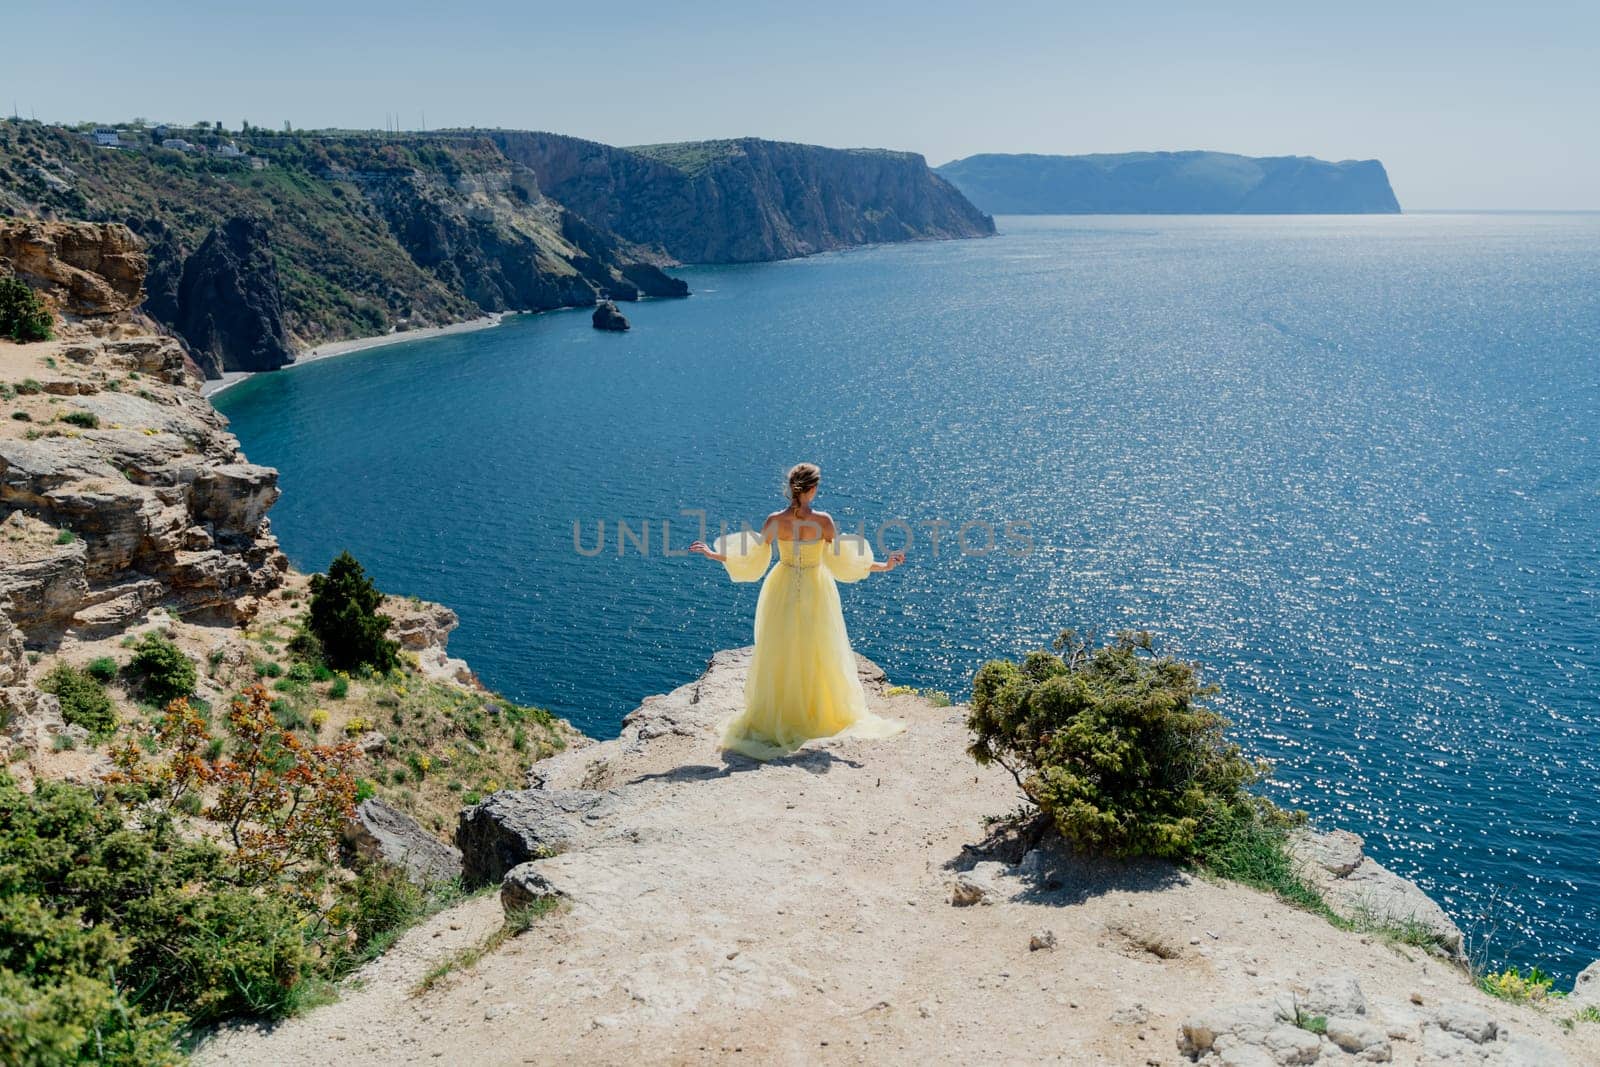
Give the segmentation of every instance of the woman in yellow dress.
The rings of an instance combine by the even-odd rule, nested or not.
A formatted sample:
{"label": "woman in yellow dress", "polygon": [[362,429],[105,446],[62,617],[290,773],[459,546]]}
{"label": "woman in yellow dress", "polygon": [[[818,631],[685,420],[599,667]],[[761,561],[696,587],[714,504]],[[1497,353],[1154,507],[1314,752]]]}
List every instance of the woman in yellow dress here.
{"label": "woman in yellow dress", "polygon": [[[865,537],[839,534],[830,516],[811,507],[820,483],[820,468],[801,462],[788,475],[789,506],[766,517],[759,535],[748,530],[718,538],[713,547],[697,540],[689,549],[723,564],[734,582],[754,582],[765,576],[756,607],[754,653],[746,683],[744,711],[724,728],[723,747],[762,760],[784,755],[811,739],[842,734],[880,738],[899,732],[904,725],[869,714],[844,622],[836,582],[857,582],[871,573],[889,572],[905,561],[904,552],[893,552],[885,562],[877,562]],[[768,573],[773,542],[778,546],[779,564]]]}

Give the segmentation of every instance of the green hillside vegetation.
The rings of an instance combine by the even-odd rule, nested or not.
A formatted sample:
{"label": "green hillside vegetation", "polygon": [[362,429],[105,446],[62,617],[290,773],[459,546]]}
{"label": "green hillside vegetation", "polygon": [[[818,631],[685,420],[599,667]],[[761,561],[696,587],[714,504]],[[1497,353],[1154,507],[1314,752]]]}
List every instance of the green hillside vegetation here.
{"label": "green hillside vegetation", "polygon": [[[454,321],[480,313],[476,305],[417,264],[398,243],[379,211],[331,168],[396,173],[417,166],[446,164],[452,174],[479,161],[493,146],[444,145],[413,148],[365,138],[314,142],[295,137],[234,138],[241,148],[273,161],[266,170],[254,170],[246,163],[158,148],[128,152],[98,148],[79,136],[42,126],[0,122],[0,213],[23,213],[35,207],[68,219],[127,222],[154,244],[150,296],[159,303],[164,283],[176,288],[176,278],[164,279],[159,246],[168,242],[188,253],[199,246],[211,229],[230,217],[248,213],[273,223],[273,247],[283,291],[286,327],[306,344],[379,332],[404,319],[422,323]],[[67,185],[57,175],[68,167],[77,178]]]}

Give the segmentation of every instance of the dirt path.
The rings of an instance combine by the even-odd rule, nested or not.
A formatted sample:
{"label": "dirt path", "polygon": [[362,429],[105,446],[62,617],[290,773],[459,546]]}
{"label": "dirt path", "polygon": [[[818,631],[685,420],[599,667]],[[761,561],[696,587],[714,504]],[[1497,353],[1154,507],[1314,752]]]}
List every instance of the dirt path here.
{"label": "dirt path", "polygon": [[[420,997],[410,990],[433,962],[493,931],[501,919],[496,898],[478,898],[423,925],[360,976],[339,1002],[266,1032],[234,1031],[215,1038],[199,1054],[203,1064],[590,1063],[1082,1063],[1179,1064],[1179,1023],[1224,1004],[1307,989],[1324,976],[1354,976],[1394,1062],[1513,1062],[1537,1049],[1541,1062],[1600,1062],[1600,1025],[1581,1025],[1569,1036],[1548,1015],[1485,998],[1453,965],[1345,932],[1240,886],[1215,884],[1163,866],[1090,864],[1051,852],[993,876],[993,903],[952,907],[951,884],[965,847],[985,838],[985,817],[1008,813],[1019,797],[1005,772],[979,771],[966,755],[961,712],[870,685],[876,712],[908,720],[909,730],[888,741],[833,740],[765,766],[717,753],[713,727],[738,705],[744,654],[724,652],[701,681],[644,703],[622,738],[541,764],[550,786],[608,789],[613,800],[591,843],[540,864],[572,902],[473,967]],[[1431,1020],[1452,999],[1476,1006],[1517,1037],[1479,1043]],[[1358,1062],[1312,1034],[1310,1063]],[[1031,936],[1052,931],[1056,947],[1030,951]]]}

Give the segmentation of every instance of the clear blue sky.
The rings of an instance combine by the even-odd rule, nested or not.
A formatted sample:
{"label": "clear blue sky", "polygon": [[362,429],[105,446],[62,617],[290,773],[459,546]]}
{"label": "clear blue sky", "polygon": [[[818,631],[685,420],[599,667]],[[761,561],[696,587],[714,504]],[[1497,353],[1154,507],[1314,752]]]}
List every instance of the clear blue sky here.
{"label": "clear blue sky", "polygon": [[382,127],[392,112],[408,127],[471,125],[548,129],[618,144],[749,135],[841,146],[878,146],[920,151],[934,164],[981,151],[1064,153],[1186,148],[1383,160],[1405,208],[1600,208],[1600,2],[1434,3],[1096,3],[788,2],[528,2],[261,2],[237,11],[229,4],[10,0],[0,78],[0,105],[48,120],[147,118],[269,125]]}

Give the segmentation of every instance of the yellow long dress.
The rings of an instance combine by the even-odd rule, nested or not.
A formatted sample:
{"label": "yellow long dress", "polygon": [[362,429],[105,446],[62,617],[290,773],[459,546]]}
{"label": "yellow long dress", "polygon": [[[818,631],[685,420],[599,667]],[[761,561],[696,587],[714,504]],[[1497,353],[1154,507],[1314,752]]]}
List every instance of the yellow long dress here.
{"label": "yellow long dress", "polygon": [[874,561],[870,544],[858,535],[843,535],[831,542],[777,540],[779,563],[769,571],[772,543],[748,530],[718,538],[713,550],[725,556],[726,572],[735,582],[754,582],[765,576],[756,607],[754,653],[745,688],[745,708],[723,729],[723,747],[765,761],[791,752],[808,740],[842,734],[883,739],[904,729],[904,725],[869,713],[846,629],[836,582],[853,583],[867,576]]}

